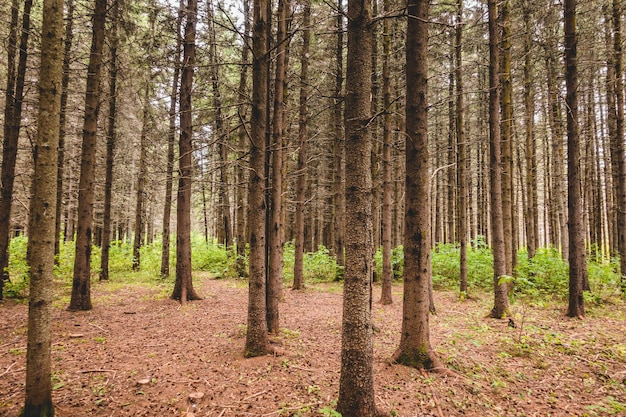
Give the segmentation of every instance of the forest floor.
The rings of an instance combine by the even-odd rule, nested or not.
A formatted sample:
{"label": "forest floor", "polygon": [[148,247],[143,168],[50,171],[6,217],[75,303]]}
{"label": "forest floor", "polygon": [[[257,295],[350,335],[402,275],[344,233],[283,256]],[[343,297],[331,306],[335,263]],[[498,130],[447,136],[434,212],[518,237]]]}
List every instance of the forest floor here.
{"label": "forest floor", "polygon": [[[196,274],[195,287],[205,299],[182,306],[167,298],[171,284],[96,282],[92,287],[94,309],[86,312],[67,312],[67,287],[59,286],[53,314],[53,399],[58,417],[91,416],[333,416],[339,385],[342,294],[340,284],[315,284],[298,293],[286,288],[280,308],[282,331],[271,341],[282,354],[251,359],[243,359],[247,309],[247,282],[211,279],[208,275]],[[513,310],[517,328],[508,327],[508,321],[485,318],[492,298],[486,294],[471,300],[460,300],[454,292],[436,292],[437,315],[431,317],[431,339],[435,351],[456,376],[430,374],[386,362],[398,344],[402,313],[402,285],[394,285],[394,305],[373,304],[373,321],[379,330],[374,333],[374,375],[377,406],[392,416],[589,416],[626,415],[626,304],[619,302],[590,307],[584,320],[565,318],[563,305],[514,303]],[[0,416],[16,417],[24,400],[27,305],[10,300],[0,303]],[[380,298],[380,287],[375,286],[374,301]]]}

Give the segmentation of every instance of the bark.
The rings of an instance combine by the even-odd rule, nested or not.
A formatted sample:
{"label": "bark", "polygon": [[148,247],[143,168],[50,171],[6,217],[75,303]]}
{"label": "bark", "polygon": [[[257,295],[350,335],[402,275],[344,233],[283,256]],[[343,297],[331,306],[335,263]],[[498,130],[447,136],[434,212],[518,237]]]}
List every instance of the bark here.
{"label": "bark", "polygon": [[193,126],[192,121],[192,99],[193,77],[195,62],[195,42],[197,15],[197,0],[188,0],[185,12],[185,26],[183,44],[183,64],[181,74],[180,103],[180,124],[179,153],[179,172],[176,213],[177,217],[176,252],[176,277],[174,289],[171,298],[180,301],[183,305],[188,301],[200,299],[193,286],[191,266],[191,244],[190,240],[191,226],[192,159]]}
{"label": "bark", "polygon": [[564,0],[565,66],[566,90],[567,122],[567,136],[568,156],[567,160],[568,176],[568,206],[569,228],[569,296],[568,317],[580,317],[585,315],[584,309],[583,288],[587,273],[582,204],[579,160],[580,154],[580,148],[578,130],[578,106],[577,97],[578,79],[577,56],[576,21],[576,0]]}
{"label": "bark", "polygon": [[182,21],[184,14],[184,0],[180,0],[176,28],[176,46],[174,58],[174,68],[170,98],[170,102],[168,114],[169,125],[168,130],[167,163],[165,185],[165,197],[163,213],[162,242],[161,264],[160,273],[162,278],[169,277],[170,273],[169,265],[170,263],[170,239],[171,231],[170,227],[171,219],[171,212],[173,185],[173,175],[176,135],[176,104],[178,99],[179,79],[180,74],[182,41],[181,32]]}
{"label": "bark", "polygon": [[337,411],[344,417],[363,417],[376,416],[373,377],[373,353],[371,309],[372,245],[372,218],[371,138],[369,127],[371,120],[371,60],[373,36],[371,21],[371,3],[367,0],[348,0],[348,40],[346,73],[351,74],[346,80],[345,132],[346,177],[345,193],[346,209],[346,243],[341,355],[341,371]]}
{"label": "bark", "polygon": [[60,100],[62,89],[63,39],[63,0],[45,0],[43,7],[42,42],[39,87],[40,94],[38,123],[35,153],[35,170],[33,180],[29,224],[29,230],[36,231],[29,236],[28,247],[28,262],[30,270],[30,288],[29,299],[25,405],[19,417],[50,417],[54,415],[54,407],[52,401],[51,367],[52,311],[54,270],[54,257],[56,202],[56,190],[58,154],[58,142],[60,127]]}
{"label": "bark", "polygon": [[457,170],[458,196],[458,238],[460,245],[460,292],[466,295],[468,291],[467,274],[468,276],[467,261],[467,242],[468,238],[467,223],[467,193],[468,185],[466,169],[467,159],[467,148],[465,135],[464,108],[464,95],[463,72],[462,49],[462,37],[464,24],[462,20],[463,12],[463,0],[457,0],[457,8],[455,34],[455,61],[456,65],[455,69],[456,87],[456,140],[458,152]]}
{"label": "bark", "polygon": [[[393,191],[392,176],[391,143],[392,125],[391,78],[391,25],[388,18],[383,21],[383,68],[382,72],[383,84],[383,108],[384,112],[383,127],[383,151],[382,160],[383,182],[382,187],[383,197],[381,217],[382,263],[382,277],[381,304],[386,305],[392,304],[392,283],[393,275],[391,258],[392,254],[392,195]],[[390,12],[391,7],[390,0],[384,0],[384,13]]]}
{"label": "bark", "polygon": [[147,168],[147,134],[149,127],[150,102],[149,83],[146,83],[144,90],[144,100],[143,107],[142,126],[140,135],[139,152],[139,164],[137,174],[135,208],[135,224],[133,247],[132,269],[137,272],[141,267],[140,250],[144,240],[145,216],[145,205],[144,201],[145,197],[146,172]]}
{"label": "bark", "polygon": [[279,327],[279,303],[282,292],[283,244],[281,237],[282,223],[283,166],[284,116],[284,111],[287,47],[287,20],[290,13],[290,5],[288,0],[278,0],[278,25],[276,41],[276,57],[274,87],[274,100],[272,132],[271,161],[271,199],[270,226],[268,230],[269,257],[267,291],[267,318],[268,332],[278,335]]}
{"label": "bark", "polygon": [[11,8],[11,27],[9,37],[8,56],[7,85],[5,101],[4,138],[2,152],[2,166],[0,170],[0,299],[2,299],[4,281],[9,279],[7,267],[8,266],[11,225],[11,212],[19,136],[21,128],[21,118],[24,93],[24,89],[28,51],[28,40],[30,32],[30,14],[32,6],[32,0],[25,0],[22,19],[22,25],[19,46],[19,55],[16,73],[15,66],[15,58],[17,50],[18,16],[19,9],[18,2],[14,1]]}
{"label": "bark", "polygon": [[310,0],[303,0],[302,35],[303,40],[300,61],[300,90],[299,105],[298,138],[299,146],[298,150],[296,190],[296,212],[294,230],[295,237],[294,260],[294,274],[293,289],[296,290],[302,289],[304,284],[303,269],[303,259],[305,250],[304,246],[305,234],[305,209],[307,170],[308,120],[308,83],[309,55],[311,35],[311,5]]}
{"label": "bark", "polygon": [[266,136],[268,109],[269,52],[268,47],[268,41],[270,20],[268,0],[253,0],[253,33],[252,107],[250,137],[250,155],[248,211],[250,253],[249,258],[249,297],[246,339],[244,356],[249,357],[261,356],[272,352],[267,333],[266,304],[266,217],[265,186],[266,177],[265,170]]}
{"label": "bark", "polygon": [[111,234],[111,215],[112,193],[114,156],[116,138],[117,96],[117,86],[118,60],[117,51],[119,40],[117,33],[119,13],[119,0],[113,0],[111,31],[110,36],[111,38],[109,72],[109,105],[106,149],[106,159],[103,216],[103,225],[101,251],[100,280],[108,280],[109,276],[109,257]]}
{"label": "bark", "polygon": [[93,18],[93,27],[86,88],[84,121],[78,199],[78,220],[76,233],[75,254],[72,291],[69,310],[90,310],[92,307],[90,285],[92,233],[93,221],[93,205],[95,189],[96,137],[100,104],[100,84],[104,37],[104,27],[107,4],[107,0],[96,0]]}
{"label": "bark", "polygon": [[490,313],[490,317],[501,318],[509,314],[509,303],[507,291],[508,287],[502,280],[507,274],[503,222],[502,191],[502,169],[499,100],[500,93],[499,80],[499,37],[497,25],[497,12],[495,0],[488,0],[489,24],[489,44],[490,54],[489,77],[489,108],[490,176],[491,220],[491,226],[494,276],[493,280],[494,290],[494,305]]}
{"label": "bark", "polygon": [[402,331],[399,347],[392,357],[393,361],[412,367],[436,370],[444,367],[431,348],[429,326],[429,309],[431,305],[429,290],[432,277],[431,254],[430,178],[429,167],[428,117],[427,54],[428,49],[428,0],[408,0],[408,22],[406,42],[406,66],[407,72],[406,95],[406,192],[404,254],[404,289]]}
{"label": "bark", "polygon": [[344,194],[345,180],[344,160],[345,152],[345,148],[342,119],[343,97],[342,91],[343,81],[343,58],[344,54],[343,49],[344,13],[342,0],[338,0],[337,25],[336,65],[335,72],[333,119],[333,159],[334,172],[333,185],[334,183],[332,208],[333,212],[333,233],[334,239],[331,243],[337,260],[338,265],[345,265],[344,255],[345,249],[344,241],[345,225],[345,216],[346,202]]}

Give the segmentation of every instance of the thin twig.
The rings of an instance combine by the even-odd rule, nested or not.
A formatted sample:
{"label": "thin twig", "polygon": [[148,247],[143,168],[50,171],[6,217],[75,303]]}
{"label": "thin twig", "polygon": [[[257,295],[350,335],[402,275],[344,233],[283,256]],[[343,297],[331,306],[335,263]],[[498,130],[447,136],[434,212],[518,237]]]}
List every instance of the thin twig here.
{"label": "thin twig", "polygon": [[0,377],[1,377],[8,373],[13,366],[17,364],[17,362],[15,362],[10,365],[9,366],[1,375],[0,373]]}

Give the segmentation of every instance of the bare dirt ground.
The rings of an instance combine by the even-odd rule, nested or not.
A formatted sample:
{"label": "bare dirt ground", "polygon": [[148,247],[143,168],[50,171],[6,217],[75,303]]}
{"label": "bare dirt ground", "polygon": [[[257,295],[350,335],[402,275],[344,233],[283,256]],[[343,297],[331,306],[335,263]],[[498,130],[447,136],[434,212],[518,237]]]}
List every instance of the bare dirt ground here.
{"label": "bare dirt ground", "polygon": [[[57,416],[182,416],[189,412],[196,416],[332,416],[338,393],[340,361],[341,295],[338,285],[315,285],[300,293],[286,289],[281,307],[282,332],[271,340],[284,354],[244,360],[243,356],[247,303],[246,281],[216,280],[198,274],[195,286],[204,299],[182,307],[167,298],[169,286],[130,285],[93,283],[93,311],[70,313],[61,298],[53,312],[53,396]],[[452,292],[436,293],[438,315],[431,317],[431,337],[436,353],[457,376],[430,374],[386,362],[398,344],[401,319],[401,286],[395,286],[393,306],[373,305],[373,321],[380,330],[374,333],[375,393],[378,407],[394,416],[583,416],[626,415],[626,305],[622,303],[590,308],[586,319],[565,319],[563,307],[527,306],[520,302],[513,306],[517,327],[509,327],[507,321],[484,318],[491,305],[487,294],[482,301],[462,301]],[[27,306],[10,300],[0,304],[0,416],[17,416],[24,399]],[[380,289],[375,287],[374,300],[379,300]],[[189,398],[198,393],[204,394],[200,399]]]}

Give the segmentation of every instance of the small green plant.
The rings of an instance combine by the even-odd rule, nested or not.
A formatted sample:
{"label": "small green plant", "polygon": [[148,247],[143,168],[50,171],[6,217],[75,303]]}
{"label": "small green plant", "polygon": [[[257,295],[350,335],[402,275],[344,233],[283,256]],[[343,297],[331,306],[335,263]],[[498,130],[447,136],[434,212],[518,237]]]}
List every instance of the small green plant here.
{"label": "small green plant", "polygon": [[333,408],[329,406],[327,406],[322,408],[318,409],[318,413],[319,413],[324,416],[329,417],[339,417],[343,416],[337,411]]}

